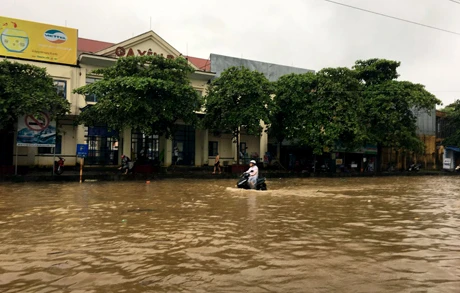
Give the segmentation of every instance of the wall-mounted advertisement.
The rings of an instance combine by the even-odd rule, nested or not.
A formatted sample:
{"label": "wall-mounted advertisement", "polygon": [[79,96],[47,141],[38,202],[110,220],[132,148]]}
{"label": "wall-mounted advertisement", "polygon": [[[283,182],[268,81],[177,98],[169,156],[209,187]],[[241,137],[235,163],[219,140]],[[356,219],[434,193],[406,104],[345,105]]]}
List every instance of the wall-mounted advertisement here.
{"label": "wall-mounted advertisement", "polygon": [[44,112],[40,112],[35,115],[26,115],[18,118],[18,123],[17,142],[17,146],[42,147],[55,147],[56,141],[56,121],[51,121],[49,115]]}
{"label": "wall-mounted advertisement", "polygon": [[73,65],[77,64],[77,47],[78,31],[75,29],[47,24],[38,23],[0,16],[0,56],[11,57],[33,60]]}

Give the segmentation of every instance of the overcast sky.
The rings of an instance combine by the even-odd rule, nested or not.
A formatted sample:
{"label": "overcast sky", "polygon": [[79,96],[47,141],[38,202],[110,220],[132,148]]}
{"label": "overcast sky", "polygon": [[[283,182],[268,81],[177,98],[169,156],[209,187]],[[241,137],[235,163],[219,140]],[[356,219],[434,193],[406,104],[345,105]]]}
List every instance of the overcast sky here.
{"label": "overcast sky", "polygon": [[81,37],[117,43],[152,29],[180,52],[196,57],[207,58],[213,53],[317,70],[327,67],[352,66],[357,59],[386,58],[402,62],[400,69],[401,79],[423,84],[446,105],[460,98],[459,70],[460,66],[460,0],[456,3],[450,0],[334,0],[342,3],[459,33],[455,35],[352,9],[321,0],[235,0],[229,1],[207,0],[178,0],[174,1],[136,0],[1,0],[2,4],[0,15],[4,16],[77,28]]}

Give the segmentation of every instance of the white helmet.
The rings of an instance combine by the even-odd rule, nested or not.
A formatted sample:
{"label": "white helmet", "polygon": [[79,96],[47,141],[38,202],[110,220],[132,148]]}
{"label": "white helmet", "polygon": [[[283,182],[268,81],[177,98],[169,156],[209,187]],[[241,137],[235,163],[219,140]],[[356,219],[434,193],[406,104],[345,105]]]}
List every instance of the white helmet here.
{"label": "white helmet", "polygon": [[255,164],[256,164],[256,161],[255,160],[251,160],[250,163]]}

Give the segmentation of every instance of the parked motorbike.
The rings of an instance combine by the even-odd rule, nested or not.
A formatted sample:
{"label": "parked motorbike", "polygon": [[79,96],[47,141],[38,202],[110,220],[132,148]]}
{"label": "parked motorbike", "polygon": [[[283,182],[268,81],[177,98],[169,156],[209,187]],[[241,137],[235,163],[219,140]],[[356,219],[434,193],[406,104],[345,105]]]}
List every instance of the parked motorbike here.
{"label": "parked motorbike", "polygon": [[420,169],[421,168],[421,164],[411,164],[408,169],[409,172],[418,172]]}
{"label": "parked motorbike", "polygon": [[[246,189],[251,189],[251,188],[248,181],[249,181],[249,174],[247,173],[243,173],[240,179],[237,183],[237,187],[239,188]],[[259,190],[267,190],[267,187],[265,181],[266,180],[264,177],[260,177],[257,179],[256,188],[254,189]]]}
{"label": "parked motorbike", "polygon": [[61,175],[63,173],[64,163],[65,159],[61,157],[58,157],[58,161],[55,161],[54,164],[54,174]]}
{"label": "parked motorbike", "polygon": [[319,171],[319,172],[326,173],[330,172],[330,169],[328,164],[324,164],[320,166]]}

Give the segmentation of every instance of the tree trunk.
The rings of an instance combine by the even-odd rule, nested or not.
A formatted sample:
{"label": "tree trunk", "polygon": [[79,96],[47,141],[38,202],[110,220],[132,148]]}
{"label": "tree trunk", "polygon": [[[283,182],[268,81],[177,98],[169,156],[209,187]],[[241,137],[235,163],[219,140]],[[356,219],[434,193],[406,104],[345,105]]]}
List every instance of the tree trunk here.
{"label": "tree trunk", "polygon": [[379,142],[377,145],[377,153],[376,164],[375,171],[376,173],[380,173],[381,171],[382,155],[383,155],[382,152],[383,147],[382,146]]}
{"label": "tree trunk", "polygon": [[276,158],[279,163],[280,163],[281,155],[281,147],[282,141],[280,142],[278,142],[277,147],[277,158]]}
{"label": "tree trunk", "polygon": [[236,148],[237,152],[236,156],[237,160],[237,166],[241,165],[240,164],[240,157],[239,136],[239,131],[238,128],[235,132],[236,136]]}

